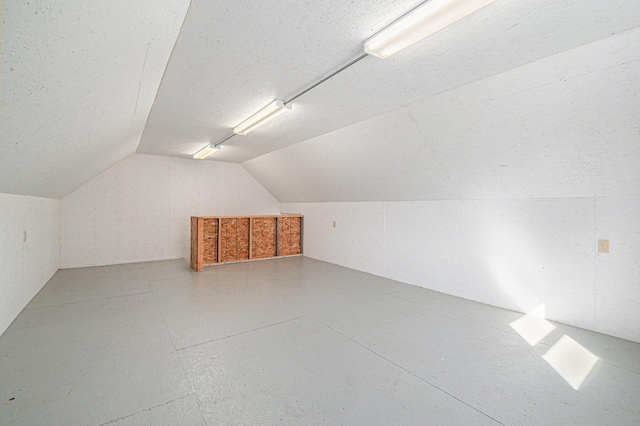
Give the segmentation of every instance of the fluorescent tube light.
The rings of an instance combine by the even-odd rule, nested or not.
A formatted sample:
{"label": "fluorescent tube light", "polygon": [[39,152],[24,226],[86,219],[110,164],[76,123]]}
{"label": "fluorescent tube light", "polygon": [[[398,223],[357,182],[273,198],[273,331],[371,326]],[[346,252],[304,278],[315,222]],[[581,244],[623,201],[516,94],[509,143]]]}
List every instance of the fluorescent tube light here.
{"label": "fluorescent tube light", "polygon": [[418,7],[365,42],[364,49],[366,53],[384,59],[438,31],[485,6],[494,0],[431,0]]}
{"label": "fluorescent tube light", "polygon": [[237,126],[233,128],[233,134],[245,135],[251,131],[273,120],[287,110],[291,110],[292,108],[291,104],[287,104],[282,100],[277,99]]}
{"label": "fluorescent tube light", "polygon": [[209,144],[203,148],[195,154],[193,156],[194,159],[204,159],[217,152],[220,151],[221,147],[220,146],[216,146],[213,144]]}

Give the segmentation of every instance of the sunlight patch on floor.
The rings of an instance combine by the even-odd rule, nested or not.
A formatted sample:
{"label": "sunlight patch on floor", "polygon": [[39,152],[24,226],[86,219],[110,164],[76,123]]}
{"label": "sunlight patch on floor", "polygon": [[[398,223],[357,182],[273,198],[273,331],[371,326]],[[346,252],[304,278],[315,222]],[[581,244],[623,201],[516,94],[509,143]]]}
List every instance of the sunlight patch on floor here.
{"label": "sunlight patch on floor", "polygon": [[584,381],[589,375],[598,361],[600,359],[568,336],[564,335],[543,355],[543,359],[549,363],[575,390],[578,390]]}
{"label": "sunlight patch on floor", "polygon": [[545,319],[545,305],[541,303],[538,307],[514,321],[510,325],[530,346],[535,346],[554,330],[556,327]]}

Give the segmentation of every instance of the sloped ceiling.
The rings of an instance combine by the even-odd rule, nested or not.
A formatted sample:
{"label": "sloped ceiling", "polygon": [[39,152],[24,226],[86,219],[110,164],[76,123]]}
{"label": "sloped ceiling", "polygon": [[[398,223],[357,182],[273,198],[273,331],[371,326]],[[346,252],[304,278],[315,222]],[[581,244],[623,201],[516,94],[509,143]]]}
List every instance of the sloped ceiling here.
{"label": "sloped ceiling", "polygon": [[[288,99],[359,55],[366,39],[419,4],[423,0],[364,0],[354,1],[320,0],[305,2],[293,0],[273,1],[226,0],[213,2],[195,2],[188,15],[138,149],[142,153],[188,157],[210,142],[219,142],[231,133],[231,128],[276,98]],[[638,0],[587,1],[559,0],[497,0],[485,8],[386,60],[368,57],[295,101],[292,112],[247,136],[237,136],[224,143],[224,148],[212,160],[242,162],[384,113],[422,99],[627,30],[638,26]]]}
{"label": "sloped ceiling", "polygon": [[549,57],[483,80],[441,93],[390,112],[245,162],[243,166],[281,202],[400,201],[426,200],[633,196],[640,196],[640,29],[636,29]]}
{"label": "sloped ceiling", "polygon": [[[231,128],[275,98],[289,98],[360,54],[366,39],[423,1],[413,0],[308,1],[194,0],[190,6],[186,0],[85,2],[79,0],[67,2],[11,2],[7,5],[0,128],[0,192],[59,198],[134,152],[181,157],[189,157],[208,142],[216,142],[231,134]],[[385,61],[370,56],[295,101],[293,112],[244,137],[232,137],[212,161],[244,162],[376,117],[385,117],[409,105],[539,60],[638,27],[638,0],[586,1],[572,0],[556,1],[497,0],[485,8]],[[263,175],[277,174],[262,164]]]}
{"label": "sloped ceiling", "polygon": [[127,0],[93,1],[80,0],[62,1],[7,1],[4,54],[2,69],[0,124],[0,192],[60,198],[111,166],[135,152],[164,71],[189,5],[188,0],[131,1]]}

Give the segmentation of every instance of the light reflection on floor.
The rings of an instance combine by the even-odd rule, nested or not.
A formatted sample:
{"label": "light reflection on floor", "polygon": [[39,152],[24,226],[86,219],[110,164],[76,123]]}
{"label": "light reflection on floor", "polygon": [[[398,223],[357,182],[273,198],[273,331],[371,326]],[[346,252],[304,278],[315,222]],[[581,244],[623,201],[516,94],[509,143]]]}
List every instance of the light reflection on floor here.
{"label": "light reflection on floor", "polygon": [[585,348],[567,335],[563,335],[542,357],[577,391],[584,381],[590,374],[599,359]]}
{"label": "light reflection on floor", "polygon": [[[567,335],[563,335],[542,357],[573,389],[578,390],[600,359]],[[551,333],[556,327],[545,319],[545,305],[541,304],[533,310],[514,321],[510,325],[529,345],[535,346]]]}
{"label": "light reflection on floor", "polygon": [[555,326],[545,319],[545,304],[541,304],[530,312],[524,315],[509,325],[528,343],[532,346],[536,345],[541,341],[556,328]]}

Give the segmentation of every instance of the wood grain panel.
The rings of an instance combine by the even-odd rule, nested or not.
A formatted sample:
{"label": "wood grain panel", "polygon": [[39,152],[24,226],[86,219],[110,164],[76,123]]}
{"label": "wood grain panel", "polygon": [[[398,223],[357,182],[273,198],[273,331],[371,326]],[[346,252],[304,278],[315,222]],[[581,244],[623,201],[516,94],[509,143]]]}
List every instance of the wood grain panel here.
{"label": "wood grain panel", "polygon": [[218,227],[218,219],[204,219],[203,234],[203,258],[204,264],[212,264],[218,262],[218,236],[219,232]]}
{"label": "wood grain panel", "polygon": [[249,260],[249,218],[237,218],[236,250],[236,260]]}
{"label": "wood grain panel", "polygon": [[201,271],[203,266],[203,241],[202,237],[203,219],[196,217],[191,217],[191,247],[190,264],[191,268],[197,271]]}
{"label": "wood grain panel", "polygon": [[302,217],[290,217],[291,222],[290,247],[290,255],[297,255],[302,253],[302,247],[301,243],[302,233]]}
{"label": "wood grain panel", "polygon": [[266,218],[252,218],[251,250],[253,259],[267,258],[276,256],[276,217],[268,217]]}
{"label": "wood grain panel", "polygon": [[283,217],[279,219],[278,248],[279,248],[278,255],[281,256],[288,256],[301,254],[301,218],[297,217]]}
{"label": "wood grain panel", "polygon": [[278,242],[278,255],[283,256],[289,255],[291,250],[291,218],[284,217],[279,219]]}
{"label": "wood grain panel", "polygon": [[234,227],[235,223],[235,219],[227,218],[221,218],[220,221],[220,251],[219,262],[227,262],[231,260],[235,260],[235,251],[234,247],[230,247],[230,240],[229,235],[233,230],[234,238],[235,240],[235,231]]}
{"label": "wood grain panel", "polygon": [[249,218],[237,218],[221,218],[220,221],[220,262],[233,262],[247,260],[249,259]]}
{"label": "wood grain panel", "polygon": [[219,262],[224,262],[227,257],[227,243],[226,239],[227,229],[227,224],[229,219],[223,218],[220,219],[219,230]]}
{"label": "wood grain panel", "polygon": [[298,255],[302,253],[302,215],[289,215],[285,216],[263,216],[191,217],[191,250],[190,263],[193,270],[200,271],[204,265],[272,258],[282,256]]}

